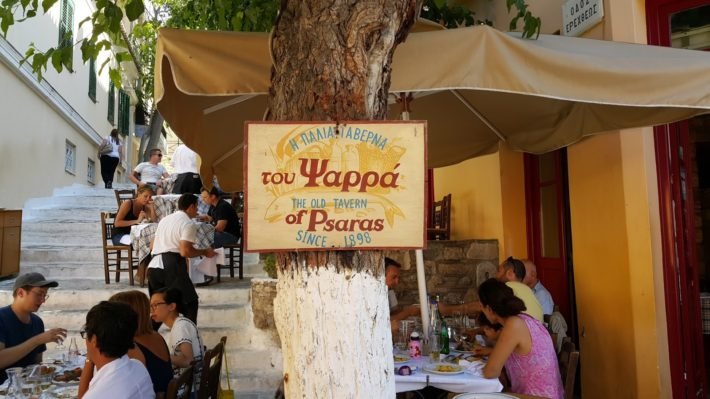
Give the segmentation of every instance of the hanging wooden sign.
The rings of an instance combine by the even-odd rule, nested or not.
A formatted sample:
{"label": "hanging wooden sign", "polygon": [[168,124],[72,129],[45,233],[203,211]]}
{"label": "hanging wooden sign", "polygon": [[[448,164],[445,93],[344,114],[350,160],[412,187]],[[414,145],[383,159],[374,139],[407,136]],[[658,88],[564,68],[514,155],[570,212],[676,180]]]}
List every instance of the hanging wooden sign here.
{"label": "hanging wooden sign", "polygon": [[425,215],[426,121],[351,121],[338,124],[331,122],[247,122],[245,128],[245,163],[246,181],[245,204],[245,250],[259,252],[302,250],[405,249],[424,248],[426,241]]}

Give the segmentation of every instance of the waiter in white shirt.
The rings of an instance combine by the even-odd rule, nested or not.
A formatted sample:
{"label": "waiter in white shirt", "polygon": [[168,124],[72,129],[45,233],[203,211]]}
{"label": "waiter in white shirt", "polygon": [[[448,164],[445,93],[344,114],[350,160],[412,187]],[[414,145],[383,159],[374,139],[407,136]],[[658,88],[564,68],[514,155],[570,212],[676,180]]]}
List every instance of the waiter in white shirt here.
{"label": "waiter in white shirt", "polygon": [[190,193],[199,195],[202,186],[202,182],[199,173],[197,158],[197,154],[191,149],[184,144],[180,144],[176,149],[172,157],[171,164],[175,171],[178,175],[175,181],[172,192],[174,194],[179,194]]}

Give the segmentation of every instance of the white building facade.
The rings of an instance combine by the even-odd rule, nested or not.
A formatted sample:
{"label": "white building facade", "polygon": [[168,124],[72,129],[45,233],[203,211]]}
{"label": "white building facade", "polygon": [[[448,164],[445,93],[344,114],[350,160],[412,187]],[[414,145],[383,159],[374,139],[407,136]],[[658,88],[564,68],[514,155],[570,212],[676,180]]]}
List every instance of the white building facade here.
{"label": "white building facade", "polygon": [[135,68],[124,68],[123,90],[115,88],[109,78],[108,65],[99,73],[100,66],[110,57],[109,65],[114,62],[111,52],[102,52],[95,62],[83,63],[79,46],[74,45],[73,72],[56,73],[50,63],[40,82],[27,64],[20,65],[20,61],[32,42],[41,50],[59,46],[66,30],[71,30],[74,43],[90,35],[91,24],[84,24],[79,28],[79,22],[90,16],[95,9],[92,0],[59,0],[47,13],[17,24],[10,28],[6,39],[0,38],[0,186],[0,208],[20,208],[28,198],[50,196],[54,188],[78,183],[86,185],[103,187],[97,148],[102,138],[107,136],[113,128],[118,128],[124,145],[123,163],[117,168],[114,182],[125,182],[126,171],[135,165],[134,110],[137,99],[132,91],[138,76]]}

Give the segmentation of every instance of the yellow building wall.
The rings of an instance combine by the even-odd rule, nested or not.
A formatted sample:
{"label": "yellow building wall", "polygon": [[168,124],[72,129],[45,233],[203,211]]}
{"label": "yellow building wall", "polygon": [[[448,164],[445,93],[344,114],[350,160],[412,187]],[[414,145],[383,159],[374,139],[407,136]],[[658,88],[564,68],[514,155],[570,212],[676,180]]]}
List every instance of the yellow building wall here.
{"label": "yellow building wall", "polygon": [[[656,168],[652,128],[614,132],[590,138],[568,148],[568,166],[574,282],[580,339],[582,398],[669,398],[671,393],[660,232]],[[500,241],[500,256],[526,256],[524,172],[522,155],[503,147],[498,153],[435,171],[435,190],[437,198],[452,192],[453,211],[453,239],[494,238]],[[644,0],[604,1],[605,20],[584,34],[588,38],[646,43]],[[552,33],[561,27],[561,1],[539,1],[532,5],[533,12],[543,18],[543,33]],[[478,17],[491,19],[498,28],[506,28],[509,18],[503,1],[470,2]]]}
{"label": "yellow building wall", "polygon": [[500,259],[510,256],[522,258],[527,257],[523,154],[512,151],[503,145],[498,153],[471,159],[449,167],[434,169],[434,186],[435,198],[439,199],[448,193],[452,193],[452,212],[451,216],[452,240],[477,239],[498,239]]}

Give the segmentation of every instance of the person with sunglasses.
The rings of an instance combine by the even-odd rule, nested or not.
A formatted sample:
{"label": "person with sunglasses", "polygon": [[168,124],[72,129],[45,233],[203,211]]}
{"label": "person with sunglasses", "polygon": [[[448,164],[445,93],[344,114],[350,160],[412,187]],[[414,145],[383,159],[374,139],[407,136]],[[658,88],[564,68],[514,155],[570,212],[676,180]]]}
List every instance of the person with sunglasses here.
{"label": "person with sunglasses", "polygon": [[48,298],[48,289],[58,287],[58,282],[49,280],[39,273],[27,273],[17,277],[13,287],[13,303],[0,309],[0,383],[4,382],[7,378],[5,370],[12,367],[22,367],[42,362],[42,354],[46,349],[46,343],[63,341],[66,336],[66,329],[62,328],[45,329],[42,319],[35,314]]}
{"label": "person with sunglasses", "polygon": [[140,163],[136,167],[129,177],[131,181],[139,186],[146,185],[152,186],[153,191],[158,195],[163,194],[163,179],[170,177],[166,170],[160,163],[162,160],[162,150],[155,148],[150,150],[149,155],[150,153],[149,161]]}

